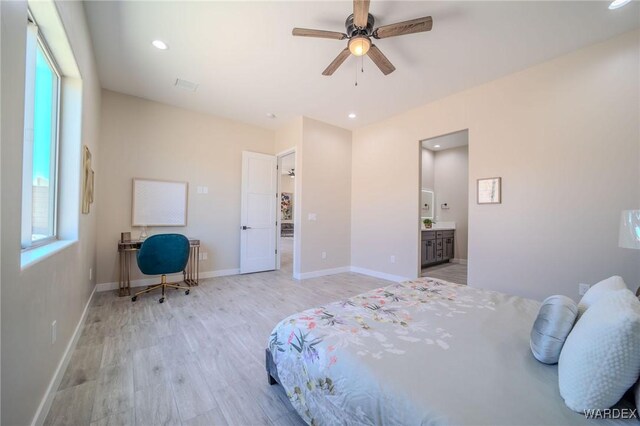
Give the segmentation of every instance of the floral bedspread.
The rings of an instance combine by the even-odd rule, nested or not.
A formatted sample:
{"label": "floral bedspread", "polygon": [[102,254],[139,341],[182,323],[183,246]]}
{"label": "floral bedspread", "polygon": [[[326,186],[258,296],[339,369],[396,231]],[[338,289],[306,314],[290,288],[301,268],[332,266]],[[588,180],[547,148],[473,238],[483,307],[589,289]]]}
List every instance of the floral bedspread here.
{"label": "floral bedspread", "polygon": [[[351,413],[343,413],[351,386],[336,375],[344,368],[348,371],[356,364],[371,360],[377,360],[401,367],[404,361],[403,356],[415,346],[429,345],[443,352],[449,350],[453,336],[444,323],[432,321],[433,317],[450,317],[464,315],[471,309],[495,310],[494,302],[486,298],[480,300],[459,291],[467,287],[432,279],[423,279],[374,290],[357,296],[293,315],[280,322],[270,336],[269,346],[278,369],[278,375],[294,407],[310,425],[342,423],[346,418],[358,424],[375,423],[359,406]],[[333,404],[327,413],[326,407],[327,397]],[[321,408],[323,412],[322,419],[314,414]]]}
{"label": "floral bedspread", "polygon": [[538,363],[529,351],[529,334],[540,302],[428,278],[421,279],[393,285],[292,315],[282,321],[274,328],[268,343],[280,380],[291,402],[302,418],[311,425],[489,424],[581,424],[587,422],[584,417],[566,408],[558,391],[556,367]]}

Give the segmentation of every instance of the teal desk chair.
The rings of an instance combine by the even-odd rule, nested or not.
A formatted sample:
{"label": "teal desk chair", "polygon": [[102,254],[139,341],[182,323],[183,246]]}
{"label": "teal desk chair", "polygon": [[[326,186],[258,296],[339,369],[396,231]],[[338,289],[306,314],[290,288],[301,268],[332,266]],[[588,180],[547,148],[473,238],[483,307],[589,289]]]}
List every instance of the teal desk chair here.
{"label": "teal desk chair", "polygon": [[163,303],[165,298],[165,291],[167,287],[185,290],[185,296],[190,293],[189,287],[178,285],[178,282],[170,283],[166,283],[166,275],[175,273],[184,272],[186,266],[188,261],[190,248],[189,241],[186,237],[180,234],[160,234],[148,237],[143,243],[137,253],[137,263],[142,273],[146,275],[161,275],[161,283],[149,286],[144,290],[135,293],[131,300],[134,303],[139,295],[150,292],[159,288],[162,288],[162,296],[159,300],[159,303]]}

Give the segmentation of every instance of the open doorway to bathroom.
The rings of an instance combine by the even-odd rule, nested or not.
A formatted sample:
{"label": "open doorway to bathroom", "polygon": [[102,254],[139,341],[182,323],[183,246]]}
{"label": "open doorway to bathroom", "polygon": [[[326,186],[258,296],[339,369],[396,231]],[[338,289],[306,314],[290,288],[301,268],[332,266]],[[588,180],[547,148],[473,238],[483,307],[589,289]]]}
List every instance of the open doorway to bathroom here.
{"label": "open doorway to bathroom", "polygon": [[294,237],[296,232],[294,220],[295,188],[295,163],[296,155],[294,150],[278,157],[278,183],[279,191],[278,226],[278,257],[279,270],[288,275],[293,275],[294,243]]}
{"label": "open doorway to bathroom", "polygon": [[468,223],[469,179],[468,130],[461,131],[421,141],[421,181],[420,208],[421,236],[420,240],[421,262],[421,276],[441,279],[460,284],[467,284]]}

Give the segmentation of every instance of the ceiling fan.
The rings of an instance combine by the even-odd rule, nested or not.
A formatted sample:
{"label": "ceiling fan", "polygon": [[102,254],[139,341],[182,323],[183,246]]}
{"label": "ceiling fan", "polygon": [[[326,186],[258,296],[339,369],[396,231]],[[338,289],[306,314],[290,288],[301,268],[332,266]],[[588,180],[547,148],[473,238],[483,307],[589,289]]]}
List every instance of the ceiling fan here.
{"label": "ceiling fan", "polygon": [[324,38],[340,40],[348,39],[348,45],[329,65],[322,74],[326,76],[331,76],[350,54],[359,57],[367,54],[385,76],[389,74],[396,69],[382,52],[372,43],[372,39],[379,39],[427,31],[431,31],[433,21],[431,16],[419,18],[374,28],[375,19],[369,12],[370,0],[353,0],[353,14],[348,16],[345,23],[346,33],[322,30],[299,28],[294,28],[292,32],[293,36]]}

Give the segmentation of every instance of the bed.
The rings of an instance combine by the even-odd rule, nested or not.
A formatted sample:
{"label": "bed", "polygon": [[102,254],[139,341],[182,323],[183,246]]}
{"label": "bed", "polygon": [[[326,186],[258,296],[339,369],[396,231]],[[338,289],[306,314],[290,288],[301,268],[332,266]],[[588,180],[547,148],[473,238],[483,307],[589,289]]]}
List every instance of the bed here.
{"label": "bed", "polygon": [[542,364],[533,357],[529,348],[529,336],[540,302],[422,277],[417,280],[373,290],[357,296],[289,316],[276,326],[271,334],[266,352],[266,364],[270,382],[282,384],[295,410],[311,425],[357,424],[409,425],[414,424],[496,425],[535,424],[603,424],[604,420],[589,420],[565,407],[558,389],[557,366]]}

